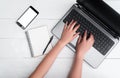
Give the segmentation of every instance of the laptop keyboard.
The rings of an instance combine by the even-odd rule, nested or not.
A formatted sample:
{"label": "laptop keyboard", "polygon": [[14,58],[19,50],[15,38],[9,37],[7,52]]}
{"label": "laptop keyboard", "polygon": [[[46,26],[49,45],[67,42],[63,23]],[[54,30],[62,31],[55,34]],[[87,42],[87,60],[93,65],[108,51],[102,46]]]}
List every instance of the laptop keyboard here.
{"label": "laptop keyboard", "polygon": [[63,21],[65,24],[66,22],[70,23],[72,19],[76,21],[77,21],[78,24],[80,24],[80,28],[76,31],[78,32],[82,33],[80,34],[83,35],[84,31],[87,30],[88,37],[89,36],[91,32],[94,36],[95,41],[93,45],[93,47],[97,50],[103,55],[105,55],[110,49],[114,44],[114,42],[102,32],[91,23],[79,13],[75,10],[73,9],[65,18]]}

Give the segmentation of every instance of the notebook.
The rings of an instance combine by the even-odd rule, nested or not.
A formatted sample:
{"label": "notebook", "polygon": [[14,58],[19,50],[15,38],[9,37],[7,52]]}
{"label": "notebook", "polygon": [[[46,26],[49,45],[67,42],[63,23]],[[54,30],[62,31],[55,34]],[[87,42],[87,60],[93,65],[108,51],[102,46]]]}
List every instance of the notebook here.
{"label": "notebook", "polygon": [[[42,27],[31,29],[27,31],[26,30],[26,35],[30,49],[31,52],[31,56],[34,57],[41,56],[50,39],[49,34],[47,28],[47,26],[42,26]],[[50,44],[47,49],[45,53],[45,54],[49,52],[49,51],[52,47],[52,45]]]}

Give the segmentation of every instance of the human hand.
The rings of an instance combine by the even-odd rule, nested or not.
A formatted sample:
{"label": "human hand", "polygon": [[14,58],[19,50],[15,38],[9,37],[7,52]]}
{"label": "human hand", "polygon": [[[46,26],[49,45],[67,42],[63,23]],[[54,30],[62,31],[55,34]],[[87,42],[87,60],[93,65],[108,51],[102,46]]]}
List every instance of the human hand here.
{"label": "human hand", "polygon": [[94,38],[92,34],[91,34],[89,38],[87,40],[87,32],[86,30],[82,39],[81,36],[79,37],[77,42],[76,45],[76,55],[78,58],[82,58],[83,59],[86,52],[91,48],[94,43]]}
{"label": "human hand", "polygon": [[64,42],[64,45],[68,44],[70,42],[80,34],[75,32],[77,31],[77,30],[80,26],[81,25],[76,25],[78,26],[74,27],[76,24],[77,22],[72,20],[68,26],[68,22],[66,22],[66,23],[63,30],[60,40],[63,44]]}

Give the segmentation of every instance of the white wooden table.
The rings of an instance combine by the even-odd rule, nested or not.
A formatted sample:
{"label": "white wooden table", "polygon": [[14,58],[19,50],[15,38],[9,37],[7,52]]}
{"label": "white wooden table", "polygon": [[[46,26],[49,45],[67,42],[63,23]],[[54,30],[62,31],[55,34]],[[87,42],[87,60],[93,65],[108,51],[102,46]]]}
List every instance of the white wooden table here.
{"label": "white wooden table", "polygon": [[[0,0],[0,45],[0,78],[27,78],[40,62],[44,56],[43,56],[36,58],[31,58],[31,57],[28,45],[24,31],[19,27],[17,26],[15,22],[19,16],[23,13],[26,8],[31,5],[37,9],[40,13],[38,17],[31,23],[27,29],[27,30],[31,28],[43,26],[41,25],[47,25],[50,35],[52,35],[50,32],[51,30],[59,20],[72,5],[73,4],[75,3],[75,0]],[[95,69],[93,69],[88,65],[84,62],[83,65],[83,73],[82,78],[120,78],[120,73],[119,75],[120,69],[120,42],[116,47],[105,60],[100,66],[99,68]],[[69,48],[65,47],[60,54],[53,65],[50,70],[46,76],[46,78],[66,78],[68,74],[72,64],[74,54]],[[105,0],[105,2],[106,2],[114,8],[114,9],[120,13],[120,0]],[[54,45],[56,41],[55,37],[52,43]]]}

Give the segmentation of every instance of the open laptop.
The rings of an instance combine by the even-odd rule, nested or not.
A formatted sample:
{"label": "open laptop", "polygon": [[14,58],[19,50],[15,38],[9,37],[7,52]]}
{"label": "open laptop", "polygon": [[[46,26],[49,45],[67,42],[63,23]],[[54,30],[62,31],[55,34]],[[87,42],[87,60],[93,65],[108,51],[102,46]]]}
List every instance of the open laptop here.
{"label": "open laptop", "polygon": [[[77,3],[72,6],[62,18],[56,25],[52,30],[52,33],[59,39],[61,36],[62,31],[65,23],[68,21],[69,24],[72,19],[76,21],[77,21],[78,24],[80,24],[80,28],[76,31],[78,32],[82,33],[80,34],[82,35],[86,29],[88,32],[88,36],[91,32],[94,35],[95,41],[93,46],[86,54],[84,59],[88,64],[94,68],[96,68],[101,64],[104,59],[117,44],[119,42],[120,32],[120,15],[108,5],[103,1],[101,0],[77,0]],[[75,39],[67,45],[74,53],[75,51],[75,49],[77,38]]]}

